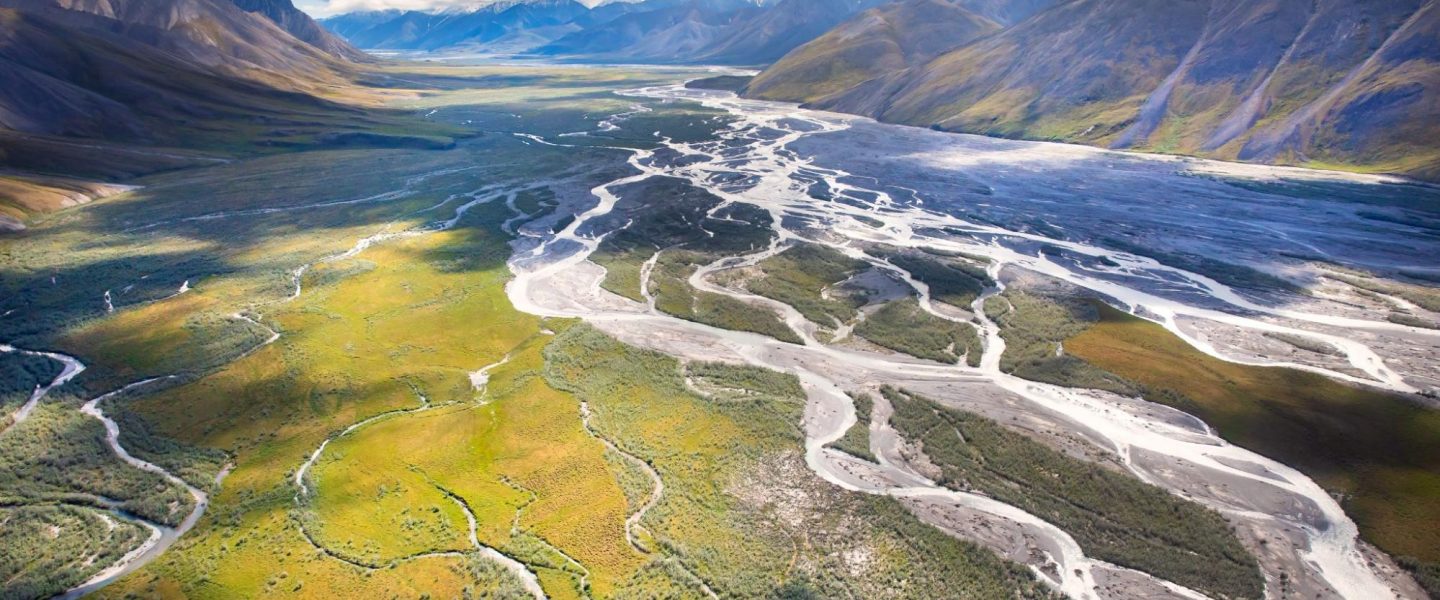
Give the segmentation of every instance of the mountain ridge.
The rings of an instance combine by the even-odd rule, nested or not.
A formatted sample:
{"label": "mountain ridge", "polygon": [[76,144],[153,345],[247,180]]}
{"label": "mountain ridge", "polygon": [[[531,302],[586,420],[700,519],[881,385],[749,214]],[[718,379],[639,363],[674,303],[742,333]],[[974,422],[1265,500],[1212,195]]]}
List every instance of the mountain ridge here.
{"label": "mountain ridge", "polygon": [[780,0],[769,4],[743,0],[647,0],[635,3],[614,2],[589,8],[569,0],[542,0],[526,2],[502,3],[465,11],[368,11],[338,15],[321,20],[322,24],[359,47],[392,50],[435,50],[451,48],[563,58],[580,61],[613,61],[688,64],[704,63],[753,65],[771,63],[795,47],[824,33],[847,16],[876,4],[878,0]]}
{"label": "mountain ridge", "polygon": [[[887,71],[852,81],[815,75],[816,58],[843,51],[834,33],[850,27],[871,38],[883,37],[877,26],[858,16],[786,56],[757,77],[743,93],[754,98],[801,102],[811,107],[867,115],[884,121],[1004,137],[1077,142],[1100,146],[1272,163],[1336,167],[1403,174],[1428,179],[1440,178],[1440,79],[1440,10],[1434,0],[1342,2],[1338,0],[1182,0],[1069,0],[1038,11],[1001,30],[967,40],[898,74],[887,69],[894,56],[879,55],[850,72]],[[893,27],[912,32],[923,29],[914,18]],[[914,7],[931,0],[905,0],[886,6]]]}
{"label": "mountain ridge", "polygon": [[[321,146],[382,122],[364,106],[370,93],[356,87],[366,55],[325,30],[285,0],[0,0],[0,216],[5,230],[19,230],[30,217],[69,205],[92,193],[108,193],[118,188],[109,184],[160,171],[224,162],[228,156],[282,151],[292,147]],[[373,138],[367,144],[402,143],[397,135],[388,140]]]}

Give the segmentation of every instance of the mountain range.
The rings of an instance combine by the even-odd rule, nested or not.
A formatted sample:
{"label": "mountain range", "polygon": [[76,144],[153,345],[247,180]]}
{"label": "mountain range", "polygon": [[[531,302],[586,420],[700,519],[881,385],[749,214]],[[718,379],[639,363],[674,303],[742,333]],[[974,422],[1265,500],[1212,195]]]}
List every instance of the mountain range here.
{"label": "mountain range", "polygon": [[865,115],[889,122],[1005,137],[1068,141],[1111,147],[1255,161],[1403,173],[1430,179],[1440,178],[1440,13],[1436,0],[1088,0],[1011,2],[951,0],[901,0],[862,13],[786,55],[755,78],[742,93],[753,98],[801,102],[810,107]]}
{"label": "mountain range", "polygon": [[536,0],[441,12],[393,11],[345,14],[321,21],[358,47],[421,50],[460,49],[601,62],[683,63],[769,66],[741,92],[751,98],[785,101],[941,130],[1250,161],[1401,173],[1428,179],[1440,178],[1440,19],[1437,0],[991,0],[824,0],[651,0],[586,7],[571,0]]}
{"label": "mountain range", "polygon": [[539,46],[580,28],[592,11],[574,0],[539,0],[532,2],[500,2],[469,10],[455,9],[437,12],[387,10],[343,14],[321,21],[324,26],[359,47],[381,49],[433,50],[458,46],[485,47],[495,51],[519,51]]}
{"label": "mountain range", "polygon": [[[0,0],[0,213],[7,227],[137,175],[207,161],[229,154],[326,143],[334,134],[371,128],[379,117],[347,101],[375,92],[356,85],[372,59],[356,47],[426,50],[463,49],[589,61],[769,65],[739,92],[751,98],[787,101],[940,130],[1262,162],[1395,173],[1440,180],[1440,0],[890,0],[652,0],[587,7],[572,0],[531,0],[436,12],[384,11],[338,15],[318,23],[286,0]],[[165,152],[118,151],[119,147],[167,148]]]}
{"label": "mountain range", "polygon": [[572,0],[535,0],[528,2],[503,2],[472,9],[431,12],[395,10],[344,14],[322,20],[323,25],[361,48],[400,50],[459,49],[601,61],[762,65],[771,63],[798,46],[822,34],[854,13],[877,4],[877,0],[779,0],[768,4],[743,0],[647,0],[635,3],[616,2],[589,8]]}

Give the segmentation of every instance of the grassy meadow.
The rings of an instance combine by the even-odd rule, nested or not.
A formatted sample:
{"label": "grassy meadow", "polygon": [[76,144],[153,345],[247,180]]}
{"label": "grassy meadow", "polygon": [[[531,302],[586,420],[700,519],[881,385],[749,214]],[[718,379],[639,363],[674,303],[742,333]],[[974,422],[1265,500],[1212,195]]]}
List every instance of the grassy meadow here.
{"label": "grassy meadow", "polygon": [[973,413],[943,407],[924,397],[888,387],[881,390],[896,410],[891,422],[906,438],[920,443],[926,456],[942,471],[939,483],[953,489],[977,492],[1042,516],[1072,535],[1089,556],[1146,572],[1216,597],[1233,598],[1261,598],[1265,584],[1256,562],[1239,543],[1222,515],[1130,477],[1066,455]]}
{"label": "grassy meadow", "polygon": [[1434,542],[1440,531],[1440,415],[1396,396],[1335,382],[1317,374],[1290,369],[1245,366],[1222,361],[1201,353],[1155,324],[1099,304],[1099,322],[1065,341],[1066,352],[1101,368],[1144,385],[1155,392],[1145,395],[1152,400],[1168,403],[1199,416],[1230,441],[1301,469],[1329,490],[1342,495],[1342,504],[1359,526],[1364,537],[1389,552],[1430,562],[1440,561]]}
{"label": "grassy meadow", "polygon": [[[51,393],[29,420],[0,439],[9,448],[1,475],[6,503],[40,507],[64,500],[96,521],[95,497],[103,496],[158,522],[174,523],[189,510],[189,497],[150,474],[123,466],[101,442],[101,424],[77,412],[78,402],[148,376],[175,376],[105,405],[123,427],[122,441],[135,455],[166,467],[197,486],[216,491],[201,523],[160,559],[102,594],[180,597],[387,595],[453,597],[515,587],[477,577],[509,577],[466,556],[398,557],[387,569],[366,569],[341,559],[468,548],[463,517],[451,500],[418,501],[395,520],[344,510],[348,487],[324,485],[348,468],[384,476],[381,466],[350,462],[354,441],[341,437],[306,479],[318,493],[299,506],[291,476],[320,442],[363,418],[417,406],[422,393],[436,410],[374,423],[381,434],[424,417],[453,416],[457,435],[480,436],[478,398],[467,375],[539,336],[539,321],[511,310],[503,294],[510,237],[498,229],[513,213],[499,201],[474,207],[451,231],[386,238],[352,259],[328,261],[369,235],[400,232],[450,217],[467,191],[546,176],[608,177],[624,157],[614,150],[561,150],[531,145],[479,122],[493,115],[525,114],[509,127],[552,135],[592,110],[605,115],[626,105],[603,88],[583,89],[532,76],[531,97],[493,94],[485,106],[465,105],[466,114],[421,128],[470,130],[469,138],[451,150],[345,149],[267,156],[143,177],[138,190],[38,217],[27,230],[0,241],[0,339],[28,348],[55,349],[80,357],[89,369],[72,384]],[[500,547],[518,506],[527,505],[514,545],[558,566],[541,574],[547,588],[578,588],[575,567],[547,546],[549,537],[586,561],[638,562],[622,539],[625,501],[598,443],[586,437],[579,465],[603,475],[616,507],[608,545],[595,550],[585,523],[556,518],[555,503],[592,490],[563,488],[566,475],[510,469],[502,480],[473,483],[438,447],[425,475],[478,506],[496,491],[507,513],[480,530],[485,542]],[[59,366],[50,361],[6,353],[0,366],[16,376],[4,399],[16,404]],[[74,584],[109,562],[98,559],[40,581],[54,591]],[[571,416],[569,434],[580,432],[576,404],[561,405],[519,386],[512,392]],[[522,413],[527,423],[500,419],[520,440],[555,415]],[[76,544],[49,544],[56,566]],[[551,74],[572,84],[586,70],[572,69]],[[102,543],[100,534],[73,529],[84,543]],[[134,540],[117,534],[114,550],[124,553]],[[620,76],[638,84],[657,81],[635,73]],[[234,465],[222,485],[213,481],[227,463]],[[295,299],[295,270],[308,264]],[[438,88],[419,97],[434,101],[446,94]],[[261,346],[273,330],[283,334],[275,344]],[[590,579],[596,587],[611,585],[607,575]],[[496,386],[513,378],[497,370]],[[492,409],[514,407],[488,398]]]}

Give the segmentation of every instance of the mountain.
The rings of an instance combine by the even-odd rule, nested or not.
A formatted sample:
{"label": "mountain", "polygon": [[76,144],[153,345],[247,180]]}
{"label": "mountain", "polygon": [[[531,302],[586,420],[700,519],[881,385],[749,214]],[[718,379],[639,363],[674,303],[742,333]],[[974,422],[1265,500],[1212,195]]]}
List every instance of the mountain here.
{"label": "mountain", "polygon": [[569,35],[533,52],[542,55],[580,57],[592,60],[635,61],[665,63],[761,64],[774,61],[795,47],[816,37],[856,12],[873,4],[871,0],[783,0],[767,5],[735,0],[692,0],[681,2],[652,0],[638,6],[633,12]]}
{"label": "mountain", "polygon": [[384,10],[360,11],[345,13],[317,20],[322,27],[336,35],[348,40],[376,26],[399,17],[407,12],[399,9],[388,9]]}
{"label": "mountain", "polygon": [[876,4],[876,0],[782,0],[750,15],[728,31],[693,61],[726,64],[768,64],[777,60],[793,49],[821,35],[857,12]]}
{"label": "mountain", "polygon": [[964,0],[963,4],[968,10],[1002,25],[1013,25],[1042,10],[1057,4],[1061,0]]}
{"label": "mountain", "polygon": [[870,106],[889,97],[905,79],[907,69],[921,65],[942,53],[1003,28],[1000,24],[952,0],[920,0],[889,4],[868,10],[788,54],[749,83],[749,93],[758,97],[803,101],[832,110],[863,112]]}
{"label": "mountain", "polygon": [[875,4],[876,0],[782,0],[769,4],[740,0],[648,0],[638,3],[609,3],[590,9],[572,0],[532,0],[524,2],[492,4],[481,8],[438,12],[406,11],[363,12],[339,15],[320,21],[329,30],[362,48],[430,50],[457,48],[603,61],[669,63],[767,64],[826,31],[854,13]]}
{"label": "mountain", "polygon": [[364,48],[426,50],[460,46],[498,51],[519,51],[542,45],[579,29],[591,10],[573,0],[533,0],[526,2],[495,3],[474,9],[454,9],[435,13],[419,11],[389,11],[342,14],[320,21],[324,26],[354,44]]}
{"label": "mountain", "polygon": [[290,0],[232,0],[238,7],[247,12],[262,14],[297,39],[335,56],[350,60],[366,60],[366,55],[322,27],[307,14],[295,7]]}
{"label": "mountain", "polygon": [[26,218],[122,188],[108,184],[153,172],[222,161],[237,153],[272,152],[295,145],[320,145],[344,132],[363,131],[386,118],[331,99],[364,100],[355,82],[361,71],[350,58],[363,58],[359,51],[321,28],[285,0],[0,0],[0,212],[6,229],[18,229]]}
{"label": "mountain", "polygon": [[651,0],[640,5],[636,10],[563,37],[552,43],[535,50],[535,54],[558,56],[580,56],[601,60],[620,60],[654,62],[680,62],[703,52],[711,44],[723,37],[730,29],[743,23],[753,14],[762,11],[761,7],[743,0],[686,0],[681,2]]}
{"label": "mountain", "polygon": [[[291,83],[328,78],[349,62],[348,56],[355,51],[342,41],[326,35],[328,50],[297,38],[262,11],[249,12],[231,0],[0,0],[0,7],[9,8],[49,20],[62,30],[103,31],[126,38],[133,44],[140,44],[170,53],[181,60],[220,71],[227,75],[263,80],[273,84]],[[314,22],[291,6],[288,0],[272,0],[283,4],[299,15],[291,18],[289,26],[302,30]],[[52,48],[32,48],[40,53]],[[341,54],[332,54],[331,49],[338,49]]]}
{"label": "mountain", "polygon": [[[867,12],[786,56],[755,79],[744,92],[751,97],[809,103],[815,107],[864,114],[887,121],[999,136],[1071,141],[1104,146],[1289,164],[1333,165],[1440,178],[1440,12],[1434,0],[1070,0],[1048,7],[1032,2],[1006,3],[995,0],[938,6],[935,0],[903,0],[878,11]],[[933,49],[955,44],[934,55],[902,49],[899,40]],[[1002,26],[988,34],[960,9]],[[931,28],[937,18],[958,25]],[[1007,13],[1020,19],[1012,24],[1003,22]]]}

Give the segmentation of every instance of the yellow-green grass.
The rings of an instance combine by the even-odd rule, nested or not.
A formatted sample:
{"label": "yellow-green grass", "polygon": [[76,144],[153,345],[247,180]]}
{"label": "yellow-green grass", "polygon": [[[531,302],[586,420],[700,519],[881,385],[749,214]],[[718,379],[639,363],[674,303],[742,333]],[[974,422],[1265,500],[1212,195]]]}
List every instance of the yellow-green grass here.
{"label": "yellow-green grass", "polygon": [[824,327],[831,327],[854,319],[859,301],[831,299],[825,297],[825,289],[841,282],[867,266],[863,261],[851,258],[830,247],[807,243],[794,246],[761,262],[757,266],[763,276],[747,283],[747,287],[754,293],[786,303],[794,307],[809,320]]}
{"label": "yellow-green grass", "polygon": [[[383,561],[426,550],[463,550],[468,546],[463,515],[441,490],[448,490],[462,497],[477,517],[480,542],[503,550],[512,543],[511,524],[523,505],[518,525],[583,564],[591,573],[590,583],[596,596],[610,596],[616,582],[625,580],[643,563],[643,557],[628,546],[624,534],[627,500],[604,457],[604,444],[584,433],[577,399],[549,387],[538,375],[542,362],[540,350],[549,337],[537,335],[512,352],[510,361],[492,371],[483,402],[465,402],[428,411],[399,415],[375,423],[331,444],[313,476],[318,493],[313,507],[321,539],[336,539],[343,545],[377,548]],[[569,589],[572,582],[563,579],[549,585]],[[415,532],[429,534],[423,540]]]}
{"label": "yellow-green grass", "polygon": [[[844,492],[820,480],[804,466],[799,422],[805,399],[794,377],[771,374],[788,382],[783,386],[742,368],[723,380],[748,389],[738,396],[700,397],[686,387],[679,362],[665,355],[628,346],[581,324],[561,331],[546,350],[546,377],[554,386],[568,389],[589,403],[594,430],[652,466],[665,483],[664,495],[640,522],[657,542],[660,555],[623,588],[619,597],[698,597],[697,575],[723,597],[998,598],[1048,597],[1048,592],[1020,566],[1007,564],[990,553],[920,523],[893,501]],[[715,377],[725,365],[708,364],[705,370]]]}
{"label": "yellow-green grass", "polygon": [[[161,433],[192,444],[230,451],[236,465],[200,526],[175,550],[106,593],[142,592],[152,585],[171,585],[187,596],[283,594],[314,595],[458,595],[466,580],[459,559],[436,558],[411,561],[370,574],[320,554],[302,538],[293,514],[295,491],[288,477],[327,436],[371,415],[417,405],[416,387],[436,402],[474,399],[466,374],[498,359],[538,329],[537,321],[510,308],[503,295],[505,238],[492,227],[507,213],[502,206],[483,205],[472,211],[474,220],[489,225],[396,240],[369,249],[362,257],[373,268],[327,284],[327,271],[354,271],[346,262],[317,265],[306,278],[308,288],[298,301],[274,307],[272,319],[285,332],[281,340],[200,380],[135,402],[132,406]],[[270,584],[272,576],[288,571],[290,581],[305,580],[300,590],[290,590],[291,583]]]}
{"label": "yellow-green grass", "polygon": [[[1328,489],[1344,495],[1344,506],[1360,527],[1364,537],[1391,553],[1433,561],[1440,560],[1440,483],[1440,414],[1389,394],[1340,383],[1317,374],[1292,369],[1247,366],[1226,362],[1200,352],[1155,324],[1102,305],[1098,324],[1064,342],[1067,353],[1156,390],[1170,389],[1184,396],[1177,406],[1204,419],[1230,441],[1301,469]],[[1153,393],[1155,400],[1166,400],[1169,395]]]}
{"label": "yellow-green grass", "polygon": [[173,374],[202,368],[261,342],[268,334],[259,328],[224,313],[225,304],[210,294],[198,291],[118,310],[107,318],[91,321],[67,332],[56,341],[60,350],[84,358],[105,372],[90,378],[90,386],[99,389],[111,389],[147,377]]}
{"label": "yellow-green grass", "polygon": [[[155,432],[191,445],[224,450],[236,464],[199,525],[160,559],[101,595],[220,597],[279,595],[358,597],[459,597],[474,576],[460,559],[426,557],[370,573],[320,554],[301,536],[292,473],[325,438],[366,417],[416,405],[418,389],[437,403],[476,400],[467,375],[537,334],[538,320],[515,312],[504,299],[506,240],[497,227],[511,213],[498,203],[474,208],[456,231],[385,241],[352,260],[317,264],[306,273],[303,296],[286,303],[293,268],[339,252],[391,222],[395,231],[447,216],[454,206],[414,215],[449,195],[493,182],[492,171],[517,179],[563,171],[542,163],[559,152],[524,145],[508,136],[488,136],[450,152],[346,150],[262,158],[147,177],[145,189],[50,215],[26,234],[25,243],[0,243],[1,290],[13,291],[22,315],[47,321],[22,328],[13,317],[6,328],[81,356],[91,367],[79,383],[93,393],[136,378],[181,369],[198,380],[113,406],[117,415],[133,409]],[[500,499],[506,519],[492,520],[483,539],[500,547],[519,504],[525,504],[515,545],[540,545],[537,536],[581,560],[603,563],[606,555],[641,564],[622,539],[626,500],[597,440],[537,449],[518,433],[494,458],[493,472],[502,467],[515,488],[470,482],[467,463],[449,464],[440,447],[424,458],[436,464],[434,477],[480,510],[491,497]],[[497,369],[492,389],[515,378],[514,393],[559,411],[506,417],[501,401],[491,396],[504,430],[553,437],[581,432],[577,401],[519,374],[533,366]],[[426,179],[414,196],[380,202],[209,221],[177,222],[176,217],[356,198],[396,188],[409,176],[457,166],[471,169]],[[574,505],[603,496],[590,487],[570,488],[571,471],[548,471],[518,458],[520,451],[548,453],[540,461],[561,468],[583,458],[584,473],[603,472],[616,507],[601,536]],[[133,296],[108,315],[100,308],[103,289],[119,289],[146,274],[157,298],[190,277],[196,289],[178,298],[137,306]],[[607,96],[614,82],[588,89],[563,84],[549,91],[565,112],[544,122],[573,131],[582,109],[597,106],[589,94]],[[241,310],[284,333],[281,340],[228,365],[240,352],[216,352],[210,338],[263,338],[268,332],[228,316]],[[558,568],[536,569],[552,598],[576,597],[574,577]],[[448,499],[439,505],[452,544],[466,522]],[[588,564],[594,589],[608,585],[609,572]],[[509,108],[515,98],[474,97],[494,109]],[[609,151],[566,153],[567,165],[592,159]],[[206,486],[216,465],[187,479]],[[653,80],[632,73],[608,78],[618,82]],[[594,540],[605,540],[610,546],[591,550]],[[335,465],[330,454],[317,473]],[[164,221],[157,229],[129,229]],[[583,69],[566,75],[576,83]],[[574,461],[563,454],[583,449]],[[347,437],[331,445],[343,450]]]}
{"label": "yellow-green grass", "polygon": [[[62,342],[63,348],[80,350],[104,363],[129,371],[152,369],[169,355],[182,348],[192,335],[184,329],[186,317],[215,305],[215,300],[202,293],[183,295],[120,312],[112,318],[94,322],[65,336]],[[133,374],[122,371],[122,375]]]}

